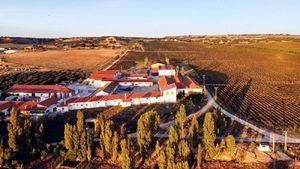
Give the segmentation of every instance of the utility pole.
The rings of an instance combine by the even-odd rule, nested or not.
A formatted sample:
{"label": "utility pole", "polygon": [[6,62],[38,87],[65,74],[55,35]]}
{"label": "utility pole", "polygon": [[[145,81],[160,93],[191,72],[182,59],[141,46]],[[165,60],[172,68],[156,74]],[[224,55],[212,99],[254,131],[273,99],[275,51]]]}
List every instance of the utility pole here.
{"label": "utility pole", "polygon": [[214,87],[215,93],[215,100],[217,100],[217,93],[218,87]]}
{"label": "utility pole", "polygon": [[287,151],[287,131],[284,131],[285,135],[284,142],[284,151]]}

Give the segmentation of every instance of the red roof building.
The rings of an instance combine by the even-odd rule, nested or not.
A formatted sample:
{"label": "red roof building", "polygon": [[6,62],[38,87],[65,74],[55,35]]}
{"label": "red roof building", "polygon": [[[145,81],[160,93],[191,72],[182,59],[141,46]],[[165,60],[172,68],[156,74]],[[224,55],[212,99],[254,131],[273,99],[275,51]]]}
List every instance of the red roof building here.
{"label": "red roof building", "polygon": [[92,79],[107,80],[114,80],[117,73],[117,71],[113,70],[109,70],[105,71],[97,71],[90,74],[89,78]]}
{"label": "red roof building", "polygon": [[21,85],[15,84],[17,85],[13,85],[8,91],[8,92],[15,93],[74,93],[75,91],[68,88],[64,86],[58,85]]}

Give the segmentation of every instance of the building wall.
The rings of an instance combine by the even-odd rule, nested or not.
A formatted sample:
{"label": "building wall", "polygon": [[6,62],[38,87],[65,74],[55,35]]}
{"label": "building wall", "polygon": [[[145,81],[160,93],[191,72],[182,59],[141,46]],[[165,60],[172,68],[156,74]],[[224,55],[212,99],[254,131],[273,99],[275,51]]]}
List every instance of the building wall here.
{"label": "building wall", "polygon": [[160,76],[175,76],[176,73],[174,69],[170,70],[160,70],[162,69],[158,70],[159,77]]}
{"label": "building wall", "polygon": [[167,102],[176,102],[177,100],[177,91],[175,87],[167,90],[164,90],[163,93],[164,101]]}

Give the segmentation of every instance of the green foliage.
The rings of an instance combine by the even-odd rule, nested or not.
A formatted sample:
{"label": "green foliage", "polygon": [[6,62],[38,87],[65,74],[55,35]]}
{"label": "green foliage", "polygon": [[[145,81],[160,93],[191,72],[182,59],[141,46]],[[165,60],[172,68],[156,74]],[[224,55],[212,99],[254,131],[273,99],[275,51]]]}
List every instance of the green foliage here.
{"label": "green foliage", "polygon": [[17,111],[14,109],[12,109],[10,113],[10,115],[9,122],[7,126],[8,134],[8,145],[14,153],[18,153],[20,149],[21,144],[20,146],[21,137],[23,132],[18,116]]}
{"label": "green foliage", "polygon": [[189,161],[179,161],[181,162],[177,162],[175,168],[178,169],[189,169],[190,168],[188,162]]}
{"label": "green foliage", "polygon": [[180,75],[183,76],[187,75],[186,74],[184,67],[182,66],[180,71]]}
{"label": "green foliage", "polygon": [[158,130],[159,128],[159,123],[160,119],[158,114],[154,111],[151,111],[147,112],[140,117],[138,121],[137,132],[137,140],[140,150],[140,152],[144,158],[147,156],[147,151],[154,135]]}
{"label": "green foliage", "polygon": [[167,165],[167,169],[174,169],[175,167],[175,151],[172,145],[168,142],[167,146],[166,147],[166,153]]}
{"label": "green foliage", "polygon": [[148,67],[149,63],[149,61],[148,57],[145,57],[144,60],[144,67]]}
{"label": "green foliage", "polygon": [[86,138],[87,142],[87,159],[90,161],[92,159],[93,155],[93,148],[94,150],[93,143],[93,136],[90,130],[89,132],[88,130],[87,135],[87,140]]}
{"label": "green foliage", "polygon": [[100,150],[104,152],[105,151],[104,148],[104,143],[105,129],[105,125],[104,118],[102,113],[99,113],[97,116],[97,121],[96,130],[97,132],[95,133],[99,134],[100,144],[99,142],[100,146]]}
{"label": "green foliage", "polygon": [[90,132],[85,130],[84,120],[84,116],[82,112],[78,110],[77,114],[77,118],[76,125],[65,124],[64,129],[64,143],[65,147],[67,150],[66,158],[74,162],[77,158],[78,159],[82,161],[89,160],[92,158],[92,136]]}
{"label": "green foliage", "polygon": [[4,149],[3,140],[1,136],[0,137],[0,167],[1,169],[4,163]]}
{"label": "green foliage", "polygon": [[170,61],[168,57],[165,57],[165,60],[166,64],[170,64]]}
{"label": "green foliage", "polygon": [[179,139],[179,137],[176,129],[172,126],[171,126],[169,130],[169,136],[168,134],[170,144],[173,145],[177,143]]}
{"label": "green foliage", "polygon": [[255,153],[254,152],[256,148],[256,144],[253,142],[251,142],[248,149],[249,149],[249,152]]}
{"label": "green foliage", "polygon": [[189,159],[190,153],[191,153],[190,148],[188,145],[188,144],[185,140],[181,140],[179,143],[178,148],[178,155],[180,159],[184,161]]}
{"label": "green foliage", "polygon": [[199,123],[198,122],[196,116],[193,116],[191,123],[189,127],[188,134],[188,139],[190,143],[191,146],[194,147],[197,145],[197,142],[200,131]]}
{"label": "green foliage", "polygon": [[222,139],[220,143],[220,151],[223,152],[226,148],[226,143],[224,139]]}
{"label": "green foliage", "polygon": [[115,160],[117,159],[118,151],[118,144],[119,140],[117,132],[115,131],[113,136],[112,143],[113,148],[112,149],[112,159]]}
{"label": "green foliage", "polygon": [[132,144],[130,140],[123,139],[122,141],[121,139],[121,165],[122,169],[133,169],[135,167],[134,163],[134,159],[133,154],[131,148]]}
{"label": "green foliage", "polygon": [[197,155],[196,154],[197,165],[197,169],[201,169],[201,165],[203,156],[204,149],[202,145],[200,144],[198,144]]}
{"label": "green foliage", "polygon": [[215,141],[216,137],[215,130],[214,117],[213,119],[212,113],[208,112],[207,112],[205,116],[203,127],[203,142],[206,150],[206,154],[208,158],[208,159],[212,159],[216,154],[215,145]]}
{"label": "green foliage", "polygon": [[186,117],[186,113],[185,106],[182,104],[180,107],[179,111],[176,113],[175,120],[176,125],[179,127],[179,135],[182,140],[185,136],[185,127]]}
{"label": "green foliage", "polygon": [[105,156],[108,157],[108,155],[111,155],[112,149],[112,142],[113,132],[114,124],[112,120],[107,120],[105,123],[105,127],[103,141]]}
{"label": "green foliage", "polygon": [[161,150],[163,151],[160,151],[158,159],[158,165],[159,169],[166,169],[167,168],[166,155],[165,151]]}
{"label": "green foliage", "polygon": [[227,150],[230,154],[233,158],[235,154],[236,145],[235,140],[235,139],[232,135],[228,135],[226,138],[226,142]]}

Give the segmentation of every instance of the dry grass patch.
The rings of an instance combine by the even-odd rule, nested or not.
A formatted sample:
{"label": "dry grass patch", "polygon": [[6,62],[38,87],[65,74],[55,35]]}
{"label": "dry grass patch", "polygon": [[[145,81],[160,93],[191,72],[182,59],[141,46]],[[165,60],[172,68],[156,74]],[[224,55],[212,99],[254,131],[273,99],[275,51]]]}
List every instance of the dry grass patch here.
{"label": "dry grass patch", "polygon": [[55,50],[51,51],[31,52],[22,52],[9,55],[5,56],[6,61],[9,62],[27,66],[28,65],[43,67],[54,69],[79,69],[87,71],[91,71],[103,68],[106,65],[113,61],[115,57],[121,54],[122,49],[94,49],[90,50]]}

